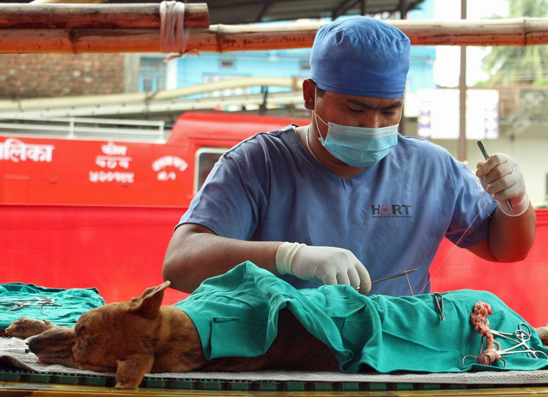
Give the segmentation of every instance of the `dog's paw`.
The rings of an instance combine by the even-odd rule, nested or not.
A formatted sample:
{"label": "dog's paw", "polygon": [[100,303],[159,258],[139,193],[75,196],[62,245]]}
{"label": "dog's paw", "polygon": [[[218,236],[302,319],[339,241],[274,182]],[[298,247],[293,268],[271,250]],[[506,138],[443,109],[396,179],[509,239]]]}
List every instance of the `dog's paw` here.
{"label": "dog's paw", "polygon": [[132,383],[127,383],[117,382],[116,386],[115,384],[115,389],[126,390],[134,390],[138,389],[138,384]]}
{"label": "dog's paw", "polygon": [[545,327],[537,328],[536,331],[544,346],[548,346],[548,325]]}
{"label": "dog's paw", "polygon": [[6,328],[5,333],[7,336],[14,337],[23,338],[23,339],[40,334],[45,331],[55,327],[55,325],[49,321],[43,320],[30,319],[25,317],[21,317]]}
{"label": "dog's paw", "polygon": [[115,388],[120,389],[137,389],[145,374],[151,370],[154,360],[154,355],[147,353],[143,354],[133,354],[123,360],[117,360],[116,363],[117,367],[116,378],[117,382]]}

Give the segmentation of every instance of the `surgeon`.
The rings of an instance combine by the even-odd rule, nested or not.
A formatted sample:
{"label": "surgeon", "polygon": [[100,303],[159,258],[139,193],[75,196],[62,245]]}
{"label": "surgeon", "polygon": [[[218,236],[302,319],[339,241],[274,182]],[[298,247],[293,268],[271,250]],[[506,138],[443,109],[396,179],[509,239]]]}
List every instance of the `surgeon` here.
{"label": "surgeon", "polygon": [[[365,17],[354,17],[323,25],[316,35],[311,54],[311,78],[303,82],[304,106],[312,112],[310,126],[291,126],[281,130],[258,134],[240,143],[222,156],[176,228],[166,254],[163,270],[164,279],[171,281],[174,288],[191,293],[204,279],[224,273],[247,259],[281,277],[297,288],[314,287],[324,284],[348,284],[365,294],[371,291],[371,281],[413,268],[419,269],[405,278],[374,284],[372,292],[397,296],[429,291],[429,267],[444,236],[461,247],[488,261],[509,262],[524,260],[532,246],[536,220],[518,164],[506,154],[494,154],[486,161],[478,164],[476,175],[442,148],[422,139],[398,134],[410,57],[410,41],[400,30],[382,21]],[[511,200],[513,208],[507,206],[505,200]]]}

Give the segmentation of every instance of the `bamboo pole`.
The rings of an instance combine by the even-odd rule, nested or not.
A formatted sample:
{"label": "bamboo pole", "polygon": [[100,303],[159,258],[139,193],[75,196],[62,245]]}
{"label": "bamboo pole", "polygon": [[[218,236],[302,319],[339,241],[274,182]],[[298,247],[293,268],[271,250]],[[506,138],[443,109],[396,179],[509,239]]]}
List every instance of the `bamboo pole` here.
{"label": "bamboo pole", "polygon": [[[159,29],[119,29],[0,29],[0,53],[23,53],[56,52],[89,53],[159,52]],[[413,45],[501,46],[524,46],[548,44],[548,19],[536,19],[521,18],[500,20],[478,21],[387,21],[408,35]],[[208,28],[192,28],[186,50],[195,49],[206,52],[223,52],[271,50],[311,47],[316,33],[321,23],[305,24],[255,25],[213,25]]]}
{"label": "bamboo pole", "polygon": [[245,77],[243,78],[222,80],[214,82],[154,92],[127,93],[117,94],[86,96],[63,97],[57,98],[36,98],[20,100],[0,100],[0,113],[8,111],[28,111],[47,108],[51,109],[84,106],[105,106],[109,105],[176,100],[175,102],[179,101],[181,97],[187,97],[192,95],[237,88],[242,88],[256,86],[269,86],[286,87],[290,88],[294,91],[300,90],[302,83],[302,79],[296,78],[266,77]]}
{"label": "bamboo pole", "polygon": [[[141,28],[160,29],[160,4],[59,4],[51,5],[5,4],[0,6],[0,29],[37,29],[96,28]],[[195,3],[185,5],[185,27],[208,27],[210,22],[207,3]]]}
{"label": "bamboo pole", "polygon": [[103,3],[107,1],[108,0],[34,0],[29,3],[33,5],[38,4],[58,4],[62,3],[71,4],[82,4],[99,3]]}

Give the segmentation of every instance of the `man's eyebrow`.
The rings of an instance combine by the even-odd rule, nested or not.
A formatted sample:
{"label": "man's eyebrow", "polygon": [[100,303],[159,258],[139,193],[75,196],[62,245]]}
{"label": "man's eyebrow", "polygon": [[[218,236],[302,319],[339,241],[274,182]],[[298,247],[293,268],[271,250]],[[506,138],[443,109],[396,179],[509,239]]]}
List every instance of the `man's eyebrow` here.
{"label": "man's eyebrow", "polygon": [[[363,107],[369,110],[373,110],[374,108],[370,105],[364,102],[354,99],[347,99],[347,102],[351,103],[355,105]],[[403,102],[399,100],[387,106],[382,108],[381,110],[389,110],[401,107],[403,104]]]}

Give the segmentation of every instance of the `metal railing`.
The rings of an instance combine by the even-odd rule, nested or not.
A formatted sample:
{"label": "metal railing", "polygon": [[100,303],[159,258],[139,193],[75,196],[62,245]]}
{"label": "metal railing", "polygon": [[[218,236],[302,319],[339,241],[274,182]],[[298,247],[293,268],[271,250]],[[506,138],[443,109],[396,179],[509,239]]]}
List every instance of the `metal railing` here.
{"label": "metal railing", "polygon": [[42,138],[49,137],[73,139],[109,139],[127,141],[150,141],[165,142],[165,121],[126,120],[122,119],[80,118],[75,117],[65,118],[37,118],[19,117],[17,118],[0,120],[0,135],[16,135],[28,137]]}

